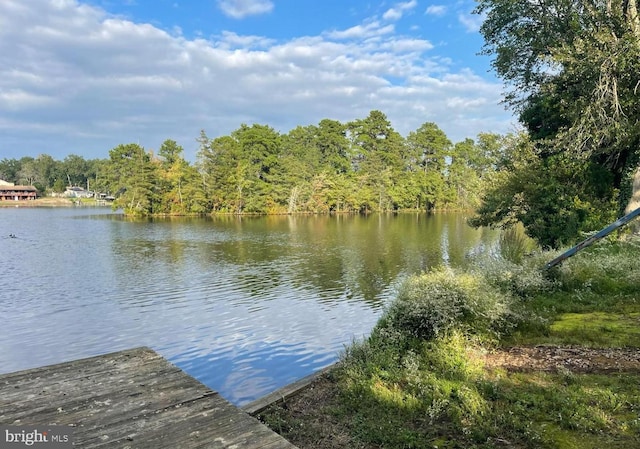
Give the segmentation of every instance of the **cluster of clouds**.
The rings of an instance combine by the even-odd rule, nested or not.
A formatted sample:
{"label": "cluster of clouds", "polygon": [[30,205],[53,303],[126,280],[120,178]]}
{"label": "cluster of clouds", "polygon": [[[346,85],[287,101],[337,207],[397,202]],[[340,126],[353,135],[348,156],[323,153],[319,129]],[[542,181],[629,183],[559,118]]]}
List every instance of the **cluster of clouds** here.
{"label": "cluster of clouds", "polygon": [[[502,85],[467,68],[453,70],[450,58],[433,54],[434,43],[418,36],[397,32],[395,22],[418,6],[416,0],[394,4],[383,13],[344,29],[330,29],[316,35],[295,36],[286,40],[225,30],[214,36],[192,38],[145,23],[137,23],[76,0],[1,0],[0,9],[0,158],[46,153],[60,159],[71,153],[89,157],[108,157],[108,150],[120,143],[137,142],[148,148],[156,148],[169,137],[184,146],[188,158],[194,158],[200,129],[205,129],[210,138],[228,134],[242,124],[261,123],[284,133],[297,126],[316,124],[324,118],[346,121],[366,117],[373,108],[385,113],[396,130],[405,135],[427,121],[436,122],[454,142],[481,132],[510,132],[512,117],[501,104]],[[255,14],[275,13],[276,7],[271,0],[217,0],[218,9],[236,20]],[[430,6],[425,13],[432,16],[445,14],[446,6]],[[467,17],[470,30],[478,24]]]}

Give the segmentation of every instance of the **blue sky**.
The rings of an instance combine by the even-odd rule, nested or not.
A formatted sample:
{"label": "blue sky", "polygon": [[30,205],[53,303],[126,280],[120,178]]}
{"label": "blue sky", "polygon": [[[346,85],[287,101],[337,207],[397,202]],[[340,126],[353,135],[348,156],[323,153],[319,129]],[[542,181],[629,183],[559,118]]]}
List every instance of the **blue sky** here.
{"label": "blue sky", "polygon": [[59,160],[72,153],[88,158],[106,158],[110,149],[121,143],[135,142],[154,150],[168,137],[183,145],[187,159],[195,160],[199,130],[204,129],[210,138],[229,134],[243,123],[269,125],[283,134],[299,125],[314,125],[326,117],[344,122],[366,117],[373,108],[385,113],[396,130],[405,136],[426,122],[436,122],[454,142],[485,132],[507,133],[515,130],[515,120],[501,103],[502,85],[490,70],[490,59],[478,55],[483,42],[478,30],[482,18],[472,14],[475,1],[465,0],[449,3],[433,1],[243,0],[1,0],[0,5],[0,159],[48,154]]}

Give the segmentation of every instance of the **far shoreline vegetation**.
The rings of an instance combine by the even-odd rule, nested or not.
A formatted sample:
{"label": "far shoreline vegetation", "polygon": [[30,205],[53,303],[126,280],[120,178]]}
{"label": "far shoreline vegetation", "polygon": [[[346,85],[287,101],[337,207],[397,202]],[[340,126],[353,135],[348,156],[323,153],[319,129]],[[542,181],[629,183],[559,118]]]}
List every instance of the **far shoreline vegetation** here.
{"label": "far shoreline vegetation", "polygon": [[[58,162],[48,155],[0,160],[0,179],[18,184],[35,186],[43,197],[59,196],[70,186],[81,186],[94,195],[109,195],[114,210],[119,209],[127,216],[275,215],[292,214],[360,214],[396,212],[478,211],[470,222],[473,226],[493,226],[508,227],[519,222],[524,224],[526,232],[544,247],[557,247],[575,242],[583,233],[599,229],[617,217],[627,196],[604,166],[593,163],[575,164],[570,154],[554,156],[551,166],[526,132],[505,135],[483,133],[454,144],[435,123],[427,122],[404,138],[396,132],[382,112],[374,110],[365,118],[346,123],[325,119],[317,125],[299,126],[284,135],[265,125],[242,125],[229,135],[210,139],[203,130],[197,140],[200,146],[195,163],[184,160],[182,147],[168,138],[155,153],[135,143],[121,144],[109,151],[109,158],[88,160],[74,154]],[[618,181],[623,188],[630,181],[628,175]]]}
{"label": "far shoreline vegetation", "polygon": [[334,120],[324,119],[316,126],[298,126],[287,134],[281,134],[266,125],[242,125],[230,135],[211,139],[203,131],[197,140],[201,144],[194,164],[184,160],[182,147],[172,140],[166,140],[157,151],[147,150],[138,144],[122,144],[110,150],[108,159],[86,160],[80,156],[71,155],[57,162],[48,155],[0,160],[0,179],[18,184],[37,186],[41,196],[59,196],[68,186],[78,186],[114,197],[114,206],[133,216],[195,215],[212,214],[288,214],[365,213],[407,210],[424,211],[474,208],[478,206],[485,180],[490,173],[500,168],[515,137],[487,133],[453,144],[435,123],[426,123],[405,138],[396,132],[382,112],[372,110],[368,117],[344,124]]}

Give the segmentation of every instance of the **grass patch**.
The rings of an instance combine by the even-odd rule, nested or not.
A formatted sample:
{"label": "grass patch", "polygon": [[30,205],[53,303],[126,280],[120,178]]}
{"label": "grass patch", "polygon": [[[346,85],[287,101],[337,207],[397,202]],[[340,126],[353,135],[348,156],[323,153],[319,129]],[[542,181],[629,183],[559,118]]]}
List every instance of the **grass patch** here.
{"label": "grass patch", "polygon": [[330,398],[307,390],[287,404],[280,404],[261,414],[262,420],[301,448],[558,448],[596,448],[601,447],[627,449],[640,447],[640,374],[576,374],[568,371],[557,373],[509,373],[499,369],[486,369],[482,364],[478,345],[458,333],[450,337],[416,346],[402,357],[387,346],[375,348],[366,343],[351,348],[341,365],[321,381]]}
{"label": "grass patch", "polygon": [[621,294],[637,294],[640,290],[640,268],[637,263],[640,252],[640,240],[635,239],[627,241],[618,241],[614,242],[602,241],[590,247],[563,264],[557,271],[563,290],[570,292],[592,292],[609,297]]}
{"label": "grass patch", "polygon": [[578,346],[593,348],[614,348],[627,347],[636,348],[640,347],[640,311],[632,311],[640,309],[634,305],[634,307],[622,307],[623,312],[606,312],[554,313],[552,317],[546,320],[539,320],[536,324],[532,321],[524,324],[510,336],[502,341],[506,345],[539,345]]}
{"label": "grass patch", "polygon": [[494,422],[488,425],[490,432],[502,432],[502,438],[517,441],[518,437],[524,437],[520,442],[530,447],[551,447],[566,448],[603,447],[634,448],[640,443],[640,420],[638,416],[638,404],[640,393],[637,387],[640,375],[590,375],[530,373],[497,376],[493,379],[487,379],[487,388],[493,393],[492,408]]}
{"label": "grass patch", "polygon": [[625,448],[640,447],[640,375],[618,374],[612,375],[528,373],[512,373],[484,368],[480,356],[482,349],[457,331],[448,337],[420,343],[413,342],[412,348],[399,352],[374,340],[351,349],[336,376],[336,386],[340,394],[340,406],[336,410],[342,417],[351,419],[353,436],[366,447],[403,447],[420,448],[445,447],[458,448],[521,447],[537,447],[560,448],[602,446]]}
{"label": "grass patch", "polygon": [[589,313],[570,313],[562,314],[550,325],[549,339],[542,342],[546,343],[582,345],[596,347],[640,347],[640,313],[618,314],[603,312],[591,312]]}

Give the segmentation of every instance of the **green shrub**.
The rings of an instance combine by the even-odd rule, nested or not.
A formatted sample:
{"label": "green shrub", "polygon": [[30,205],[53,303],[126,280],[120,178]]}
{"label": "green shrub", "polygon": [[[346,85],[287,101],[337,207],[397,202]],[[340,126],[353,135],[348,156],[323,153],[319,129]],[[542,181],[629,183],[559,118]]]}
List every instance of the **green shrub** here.
{"label": "green shrub", "polygon": [[501,258],[486,259],[477,264],[472,270],[485,278],[488,283],[506,293],[511,293],[521,298],[529,298],[544,293],[548,293],[558,288],[559,283],[551,277],[545,268],[545,264],[550,260],[549,252],[537,252],[529,255],[517,263]]}
{"label": "green shrub", "polygon": [[380,324],[400,331],[406,335],[429,340],[446,334],[453,329],[461,329],[473,333],[494,332],[501,328],[511,313],[511,296],[501,292],[486,282],[482,276],[472,274],[458,273],[448,269],[440,269],[421,275],[410,278],[401,285],[396,299],[390,306]]}

